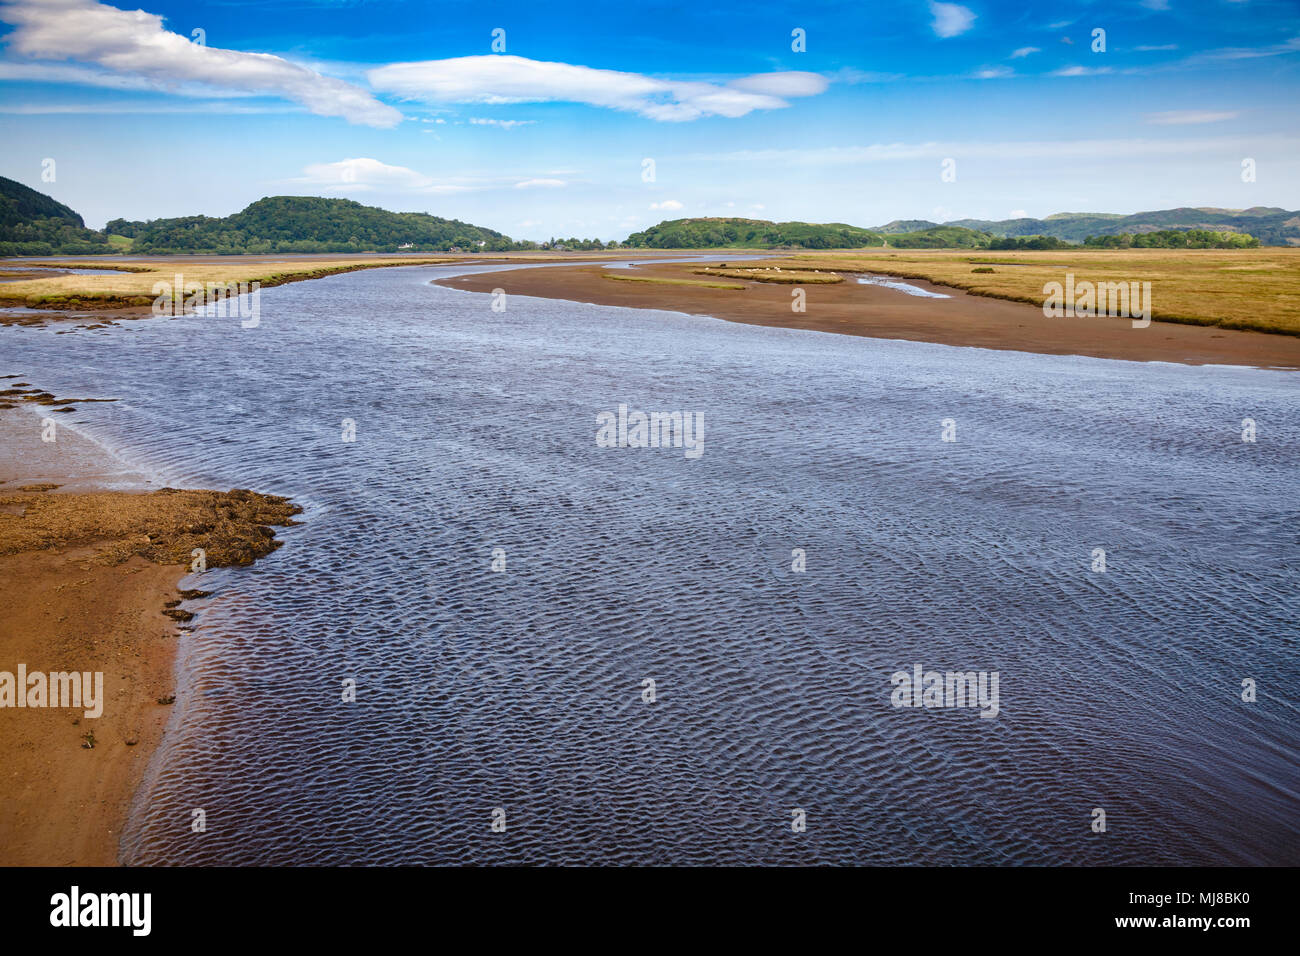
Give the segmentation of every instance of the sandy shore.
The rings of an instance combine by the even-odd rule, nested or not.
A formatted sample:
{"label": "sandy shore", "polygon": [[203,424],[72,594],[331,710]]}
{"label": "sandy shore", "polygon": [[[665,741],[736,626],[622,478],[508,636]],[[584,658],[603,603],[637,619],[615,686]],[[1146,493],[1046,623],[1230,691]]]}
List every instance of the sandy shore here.
{"label": "sandy shore", "polygon": [[295,508],[283,499],[246,492],[179,491],[158,488],[92,441],[60,425],[55,443],[41,442],[42,407],[29,403],[0,411],[0,617],[0,672],[16,674],[21,664],[29,674],[75,671],[103,674],[103,712],[92,718],[79,708],[0,708],[0,865],[114,865],[131,800],[165,729],[174,702],[178,623],[190,614],[177,604],[201,595],[177,590],[194,547],[205,547],[209,567],[249,563],[278,546],[269,525],[290,523]]}
{"label": "sandy shore", "polygon": [[[947,298],[918,297],[880,286],[860,284],[848,273],[843,283],[805,286],[806,312],[792,312],[792,286],[741,280],[742,290],[610,280],[603,273],[616,271],[635,276],[702,281],[711,279],[695,271],[717,263],[675,263],[611,270],[591,264],[518,269],[437,280],[441,285],[483,293],[500,287],[510,294],[619,306],[670,310],[754,324],[994,349],[1143,361],[1300,368],[1300,337],[1159,322],[1137,329],[1124,318],[1045,318],[1040,307],[977,295],[919,280],[908,280],[914,286],[951,296]],[[735,283],[735,279],[712,279],[721,283]]]}

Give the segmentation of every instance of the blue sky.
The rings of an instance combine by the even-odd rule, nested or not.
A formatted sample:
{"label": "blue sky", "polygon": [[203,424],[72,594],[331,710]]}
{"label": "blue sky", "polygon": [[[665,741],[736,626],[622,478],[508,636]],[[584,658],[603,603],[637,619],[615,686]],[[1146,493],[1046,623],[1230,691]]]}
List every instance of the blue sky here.
{"label": "blue sky", "polygon": [[[520,239],[575,235],[619,238],[662,219],[704,215],[878,224],[897,218],[997,218],[1071,211],[1128,212],[1185,205],[1300,208],[1300,5],[1276,0],[1162,0],[1059,3],[991,2],[791,3],[467,4],[348,0],[101,3],[96,0],[11,0],[0,4],[0,107],[6,134],[0,142],[0,173],[47,192],[100,226],[108,219],[230,213],[267,194],[339,195],[391,209],[425,211],[498,229]],[[1242,181],[1245,159],[1254,160],[1255,182]],[[54,181],[41,179],[46,159],[54,159]],[[795,29],[804,31],[806,50],[793,50]],[[504,30],[504,51],[492,49],[496,29]],[[644,160],[654,160],[653,182],[643,176]]]}

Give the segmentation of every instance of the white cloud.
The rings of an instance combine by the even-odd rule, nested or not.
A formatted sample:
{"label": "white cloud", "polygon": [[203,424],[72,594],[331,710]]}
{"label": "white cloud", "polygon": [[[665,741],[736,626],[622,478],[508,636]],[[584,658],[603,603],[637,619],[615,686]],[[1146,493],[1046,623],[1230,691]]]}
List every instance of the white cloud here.
{"label": "white cloud", "polygon": [[684,208],[684,204],[676,200],[669,199],[659,203],[651,203],[649,207],[651,210],[670,211],[676,211]]}
{"label": "white cloud", "polygon": [[119,75],[144,79],[157,88],[173,90],[188,83],[261,95],[274,95],[300,103],[318,115],[343,117],[350,122],[379,127],[392,127],[403,119],[399,111],[379,101],[360,87],[321,74],[277,56],[202,46],[163,28],[163,17],[140,10],[126,11],[90,0],[11,0],[0,8],[0,19],[15,26],[6,39],[11,50],[34,59],[90,62]]}
{"label": "white cloud", "polygon": [[1148,123],[1158,125],[1192,125],[1219,122],[1235,118],[1240,114],[1235,111],[1177,110],[1145,114],[1144,120]]}
{"label": "white cloud", "polygon": [[774,109],[788,106],[787,97],[815,95],[826,89],[826,80],[816,74],[796,72],[759,74],[723,84],[698,81],[666,80],[640,74],[530,59],[511,55],[482,55],[436,60],[391,64],[368,71],[368,80],[376,88],[417,101],[492,104],[563,101],[634,112],[659,121],[685,121],[707,116],[739,117],[758,109]]}
{"label": "white cloud", "polygon": [[389,165],[372,158],[349,158],[337,162],[312,164],[304,169],[304,177],[296,181],[330,187],[372,189],[376,186],[394,189],[426,189],[434,184],[432,179],[406,167]]}
{"label": "white cloud", "polygon": [[1013,219],[1029,218],[1027,211],[1020,209],[1010,211],[1008,218]]}
{"label": "white cloud", "polygon": [[1007,78],[1015,75],[1013,70],[1004,66],[996,66],[980,69],[973,74],[975,78],[984,79]]}
{"label": "white cloud", "polygon": [[304,176],[290,181],[322,187],[326,191],[367,192],[379,190],[391,192],[415,192],[435,195],[461,193],[487,187],[463,182],[455,183],[440,182],[407,167],[389,165],[372,158],[348,158],[337,162],[312,164],[304,169]]}
{"label": "white cloud", "polygon": [[556,178],[539,178],[456,176],[438,180],[407,167],[387,164],[370,157],[357,157],[334,162],[313,164],[306,167],[303,176],[287,182],[317,186],[326,191],[349,192],[399,192],[438,195],[508,189],[560,188],[569,185],[568,181]]}
{"label": "white cloud", "polygon": [[973,25],[976,15],[968,8],[954,3],[936,2],[930,2],[929,7],[930,11],[933,16],[932,28],[938,37],[947,38],[957,36],[968,31]]}
{"label": "white cloud", "polygon": [[1034,53],[1041,52],[1041,48],[1030,46],[1018,48],[1011,55],[1011,59],[1026,57]]}
{"label": "white cloud", "polygon": [[825,77],[817,73],[796,71],[786,71],[752,75],[731,81],[729,87],[749,92],[780,97],[801,97],[817,95],[825,91],[829,84]]}

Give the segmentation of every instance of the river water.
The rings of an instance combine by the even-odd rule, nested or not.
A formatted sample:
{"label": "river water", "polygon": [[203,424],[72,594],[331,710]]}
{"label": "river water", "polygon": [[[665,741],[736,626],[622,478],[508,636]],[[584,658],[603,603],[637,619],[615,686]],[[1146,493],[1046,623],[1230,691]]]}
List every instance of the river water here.
{"label": "river water", "polygon": [[[361,271],[262,291],[260,326],[203,316],[138,321],[95,332],[8,328],[3,365],[54,393],[123,398],[66,417],[163,482],[290,494],[307,508],[302,526],[280,532],[286,546],[251,568],[191,575],[186,585],[212,590],[180,647],[178,707],[133,810],[122,853],[129,864],[428,863],[1300,864],[1297,482],[1300,399],[1293,373],[1033,355],[765,328],[696,317],[513,297],[496,313],[489,297],[428,284],[465,266]],[[891,674],[922,670],[997,672],[999,709],[893,707]],[[597,414],[619,409],[700,413],[703,450],[597,446]],[[1258,441],[1241,441],[1242,419],[1257,422]],[[1092,832],[1095,808],[1105,810],[1107,832]]]}

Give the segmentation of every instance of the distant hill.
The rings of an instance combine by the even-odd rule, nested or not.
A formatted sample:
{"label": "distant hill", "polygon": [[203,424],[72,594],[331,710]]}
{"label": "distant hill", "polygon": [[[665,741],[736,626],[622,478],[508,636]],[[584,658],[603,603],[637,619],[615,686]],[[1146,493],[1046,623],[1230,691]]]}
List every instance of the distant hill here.
{"label": "distant hill", "polygon": [[895,220],[881,226],[874,227],[874,231],[887,235],[896,234],[919,232],[939,227],[942,224],[926,220]]}
{"label": "distant hill", "polygon": [[86,228],[82,217],[65,205],[46,195],[8,178],[0,177],[0,255],[46,255],[67,248],[74,254],[90,254],[107,251],[107,235]]}
{"label": "distant hill", "polygon": [[220,218],[197,216],[139,222],[114,220],[107,224],[107,231],[134,238],[133,253],[156,254],[183,253],[229,254],[233,253],[346,252],[370,251],[393,252],[403,249],[414,251],[501,251],[514,247],[509,237],[492,230],[423,213],[396,213],[344,199],[313,197],[279,196],[260,199],[234,215]]}
{"label": "distant hill", "polygon": [[815,249],[854,248],[882,245],[883,239],[879,232],[839,223],[815,224],[800,222],[775,223],[770,221],[735,218],[694,218],[665,221],[628,237],[623,245],[635,248],[771,248],[782,247]]}
{"label": "distant hill", "polygon": [[889,246],[897,248],[980,248],[987,247],[992,237],[986,232],[952,224],[937,226],[933,225],[913,231],[893,233],[886,236],[885,240]]}
{"label": "distant hill", "polygon": [[[1259,239],[1263,245],[1300,245],[1300,213],[1275,207],[1253,207],[1242,210],[1182,207],[1175,209],[1151,211],[1129,215],[1098,213],[1058,213],[1043,219],[1022,218],[997,221],[966,219],[949,222],[944,224],[986,232],[999,237],[1043,235],[1078,243],[1090,236],[1148,233],[1171,229],[1198,229],[1247,233]],[[881,233],[904,232],[936,225],[917,222],[905,222],[876,227]]]}

